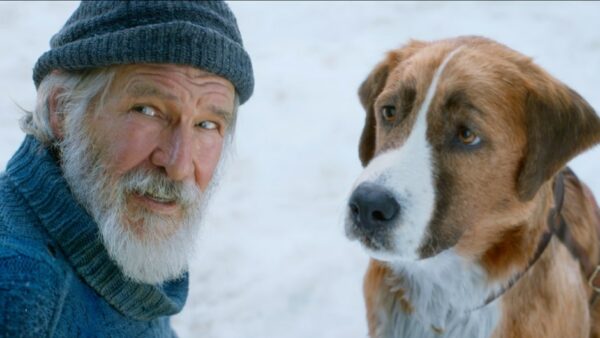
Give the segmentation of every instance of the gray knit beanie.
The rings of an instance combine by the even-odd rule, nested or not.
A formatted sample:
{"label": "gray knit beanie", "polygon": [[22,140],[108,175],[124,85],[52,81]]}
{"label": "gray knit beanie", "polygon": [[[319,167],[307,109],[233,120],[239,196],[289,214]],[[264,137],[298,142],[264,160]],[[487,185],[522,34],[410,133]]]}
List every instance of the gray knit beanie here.
{"label": "gray knit beanie", "polygon": [[241,36],[234,15],[223,1],[83,1],[64,26],[50,41],[51,49],[39,58],[34,68],[33,78],[37,88],[43,78],[55,69],[70,70],[79,70],[121,64],[146,63],[169,63],[193,66],[226,78],[234,85],[239,95],[240,103],[244,103],[252,94],[254,85],[253,71],[250,58],[244,49]]}

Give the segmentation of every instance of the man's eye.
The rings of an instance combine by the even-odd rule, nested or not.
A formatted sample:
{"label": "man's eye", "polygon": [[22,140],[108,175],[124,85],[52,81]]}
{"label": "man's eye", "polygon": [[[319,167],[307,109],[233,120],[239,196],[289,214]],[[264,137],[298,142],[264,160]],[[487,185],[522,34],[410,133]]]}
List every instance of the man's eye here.
{"label": "man's eye", "polygon": [[215,122],[209,121],[203,121],[199,123],[198,126],[204,129],[210,130],[217,129],[218,127],[218,126]]}
{"label": "man's eye", "polygon": [[157,116],[157,110],[154,108],[150,106],[140,105],[136,106],[135,106],[130,110],[150,117],[154,117]]}

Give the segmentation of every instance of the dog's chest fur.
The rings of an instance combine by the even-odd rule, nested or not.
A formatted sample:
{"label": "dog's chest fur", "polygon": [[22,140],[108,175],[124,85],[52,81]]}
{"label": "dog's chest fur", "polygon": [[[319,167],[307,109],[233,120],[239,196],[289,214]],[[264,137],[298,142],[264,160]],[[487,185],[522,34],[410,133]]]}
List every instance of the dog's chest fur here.
{"label": "dog's chest fur", "polygon": [[378,282],[381,286],[373,301],[377,303],[375,337],[390,337],[475,338],[490,337],[500,319],[499,302],[495,301],[488,304],[482,302],[486,295],[497,291],[498,285],[487,283],[483,269],[471,264],[457,255],[452,249],[418,263],[399,263],[388,266]]}
{"label": "dog's chest fur", "polygon": [[[498,322],[498,312],[495,304],[491,304],[487,307],[473,312],[457,319],[446,329],[441,332],[436,332],[432,327],[425,327],[423,323],[414,316],[407,315],[399,311],[393,311],[394,318],[382,318],[382,326],[381,331],[375,336],[384,338],[407,337],[434,338],[485,338],[490,337]],[[388,316],[382,313],[381,316]]]}

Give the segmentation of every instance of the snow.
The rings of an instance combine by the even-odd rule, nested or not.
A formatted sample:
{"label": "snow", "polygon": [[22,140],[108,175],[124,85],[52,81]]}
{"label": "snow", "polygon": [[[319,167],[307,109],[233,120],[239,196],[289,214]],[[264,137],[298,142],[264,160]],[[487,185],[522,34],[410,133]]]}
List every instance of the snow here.
{"label": "snow", "polygon": [[[368,259],[358,245],[345,239],[342,223],[344,207],[351,186],[361,170],[356,151],[364,116],[356,94],[359,84],[387,51],[411,39],[435,39],[467,34],[488,36],[535,58],[538,63],[577,91],[599,111],[600,47],[600,3],[560,2],[541,3],[495,2],[440,3],[434,2],[233,2],[229,4],[237,17],[246,47],[253,60],[256,82],[255,95],[240,110],[234,155],[209,214],[196,256],[191,265],[190,294],[186,308],[171,320],[180,337],[286,337],[365,337],[367,332],[361,289],[362,278]],[[62,25],[78,4],[71,2],[0,2],[0,132],[0,168],[4,166],[24,137],[17,124],[21,108],[33,110],[35,95],[30,73],[35,61],[47,48],[49,39]],[[600,146],[576,158],[571,165],[600,197]]]}

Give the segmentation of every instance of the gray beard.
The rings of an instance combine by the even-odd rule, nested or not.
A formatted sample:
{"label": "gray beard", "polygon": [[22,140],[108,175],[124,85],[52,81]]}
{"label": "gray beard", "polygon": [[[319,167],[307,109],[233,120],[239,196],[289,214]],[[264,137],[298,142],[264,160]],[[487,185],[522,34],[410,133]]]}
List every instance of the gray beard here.
{"label": "gray beard", "polygon": [[[188,261],[194,252],[195,244],[208,201],[217,184],[222,163],[220,162],[207,189],[203,192],[192,182],[176,182],[171,180],[163,173],[137,169],[133,169],[121,177],[113,177],[102,161],[102,149],[94,145],[92,135],[85,126],[85,118],[66,120],[64,138],[60,144],[61,154],[61,166],[66,180],[76,200],[86,208],[98,225],[100,238],[110,256],[126,276],[134,281],[149,284],[158,284],[181,277],[188,270]],[[132,211],[127,208],[126,198],[133,193],[143,193],[149,191],[165,194],[176,201],[182,210],[182,216],[177,219],[160,215],[141,209]],[[139,230],[134,233],[132,223],[136,224]]]}

